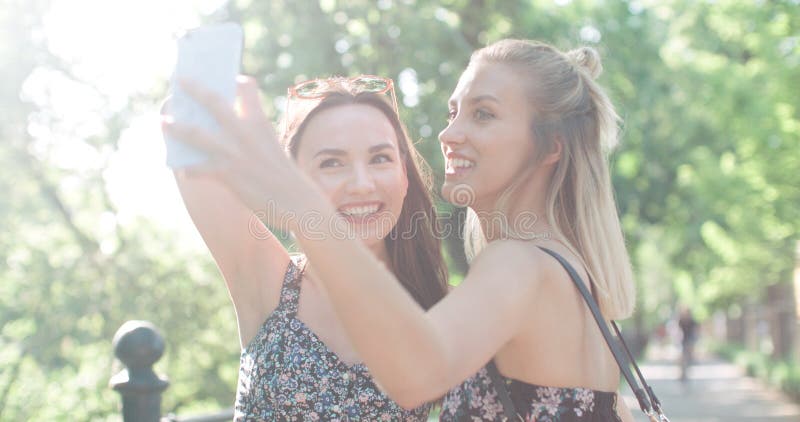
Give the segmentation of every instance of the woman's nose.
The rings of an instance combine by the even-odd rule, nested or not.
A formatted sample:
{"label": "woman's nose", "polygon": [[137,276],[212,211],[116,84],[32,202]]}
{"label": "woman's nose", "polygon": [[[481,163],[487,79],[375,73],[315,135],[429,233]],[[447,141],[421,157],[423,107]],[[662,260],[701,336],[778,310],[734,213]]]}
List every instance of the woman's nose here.
{"label": "woman's nose", "polygon": [[358,194],[369,193],[375,190],[375,183],[374,176],[368,167],[364,165],[358,165],[353,167],[350,180],[348,186],[350,193]]}
{"label": "woman's nose", "polygon": [[456,123],[457,122],[453,121],[440,132],[438,137],[439,141],[443,144],[450,145],[463,144],[465,140],[464,132],[461,129]]}

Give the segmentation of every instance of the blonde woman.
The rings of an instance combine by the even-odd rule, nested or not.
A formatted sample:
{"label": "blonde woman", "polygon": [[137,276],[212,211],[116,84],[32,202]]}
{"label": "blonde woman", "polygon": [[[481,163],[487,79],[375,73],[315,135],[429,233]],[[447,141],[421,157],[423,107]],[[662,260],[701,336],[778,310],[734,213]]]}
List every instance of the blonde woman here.
{"label": "blonde woman", "polygon": [[[563,257],[590,286],[606,320],[624,318],[632,312],[634,296],[631,270],[612,193],[605,152],[617,142],[617,114],[595,79],[601,68],[598,53],[587,47],[564,53],[544,43],[505,39],[475,52],[449,101],[449,123],[439,136],[447,165],[442,193],[459,205],[471,207],[467,237],[473,258],[465,280],[430,310],[424,310],[396,283],[394,275],[357,242],[335,235],[342,218],[314,187],[297,177],[298,169],[275,152],[278,145],[264,146],[265,176],[232,185],[253,207],[268,199],[277,203],[280,216],[318,212],[327,223],[312,230],[296,223],[292,228],[304,250],[314,262],[313,272],[324,286],[357,351],[387,394],[407,409],[444,396],[441,420],[505,420],[503,407],[487,372],[487,364],[494,361],[520,418],[541,421],[605,421],[630,420],[630,414],[618,400],[619,370],[597,326],[566,270],[550,253]],[[254,160],[247,147],[260,133],[238,134],[240,152],[233,162]],[[193,142],[223,160],[221,142]]]}

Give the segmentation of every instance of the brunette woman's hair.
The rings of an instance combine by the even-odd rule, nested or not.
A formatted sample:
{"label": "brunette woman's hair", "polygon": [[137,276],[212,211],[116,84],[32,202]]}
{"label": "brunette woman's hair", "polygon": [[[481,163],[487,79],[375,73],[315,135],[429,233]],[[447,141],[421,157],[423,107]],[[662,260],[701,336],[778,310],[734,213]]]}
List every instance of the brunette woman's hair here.
{"label": "brunette woman's hair", "polygon": [[308,123],[322,111],[341,106],[355,104],[373,107],[382,113],[394,128],[401,158],[405,166],[408,183],[408,188],[398,221],[384,240],[389,255],[391,270],[405,288],[423,308],[429,309],[447,293],[447,269],[442,255],[440,238],[437,234],[435,209],[431,197],[431,172],[410,140],[406,130],[394,108],[385,95],[365,92],[355,94],[334,86],[319,99],[292,99],[291,111],[281,139],[288,154],[296,159],[301,140]]}

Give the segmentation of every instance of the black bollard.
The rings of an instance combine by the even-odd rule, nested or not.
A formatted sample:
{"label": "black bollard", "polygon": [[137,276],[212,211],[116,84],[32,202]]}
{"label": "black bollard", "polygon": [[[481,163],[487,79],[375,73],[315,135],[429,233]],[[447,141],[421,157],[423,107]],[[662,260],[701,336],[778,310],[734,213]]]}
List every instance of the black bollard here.
{"label": "black bollard", "polygon": [[169,384],[167,380],[159,377],[154,372],[152,366],[163,354],[165,347],[163,338],[155,327],[147,321],[128,321],[121,326],[116,333],[113,340],[114,354],[127,367],[111,378],[110,384],[113,389],[122,395],[122,413],[124,422],[158,422],[161,417],[161,394]]}

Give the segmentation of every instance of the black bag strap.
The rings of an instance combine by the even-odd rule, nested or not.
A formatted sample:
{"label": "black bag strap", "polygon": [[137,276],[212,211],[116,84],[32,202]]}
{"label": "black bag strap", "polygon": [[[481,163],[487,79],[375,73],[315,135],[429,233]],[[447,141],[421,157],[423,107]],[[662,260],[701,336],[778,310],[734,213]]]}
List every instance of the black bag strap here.
{"label": "black bag strap", "polygon": [[667,420],[662,410],[661,403],[650,386],[646,381],[638,366],[635,362],[634,358],[623,338],[618,326],[613,320],[612,325],[615,331],[617,338],[619,338],[621,343],[635,370],[638,377],[641,381],[646,392],[651,402],[653,409],[662,420]]}
{"label": "black bag strap", "polygon": [[[603,336],[623,375],[636,397],[642,411],[654,421],[668,421],[660,406],[660,402],[655,395],[652,389],[646,382],[622,336],[616,322],[610,321],[617,335],[616,340],[610,331],[596,303],[580,277],[572,266],[559,254],[547,248],[538,247],[556,259],[565,269],[583,297],[587,304]],[[644,388],[640,388],[629,367],[633,366]],[[627,356],[620,350],[619,344],[622,344]]]}

